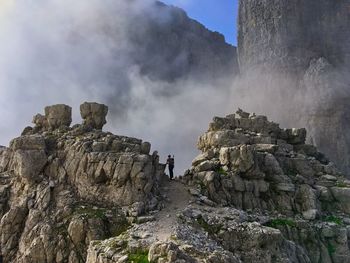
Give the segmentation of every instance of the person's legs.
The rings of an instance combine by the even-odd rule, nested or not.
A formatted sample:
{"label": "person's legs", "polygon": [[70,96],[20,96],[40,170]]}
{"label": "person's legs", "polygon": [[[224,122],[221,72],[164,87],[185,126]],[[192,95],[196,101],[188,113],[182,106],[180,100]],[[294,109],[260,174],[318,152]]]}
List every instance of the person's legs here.
{"label": "person's legs", "polygon": [[169,168],[170,180],[174,179],[173,178],[173,171],[174,167],[173,166],[169,166]]}

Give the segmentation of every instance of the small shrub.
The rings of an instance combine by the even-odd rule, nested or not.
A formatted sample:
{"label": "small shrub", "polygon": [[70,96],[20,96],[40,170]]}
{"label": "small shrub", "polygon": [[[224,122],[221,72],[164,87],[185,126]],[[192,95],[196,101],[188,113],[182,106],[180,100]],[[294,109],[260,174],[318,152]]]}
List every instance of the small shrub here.
{"label": "small shrub", "polygon": [[323,221],[327,222],[331,222],[337,224],[337,225],[341,225],[343,224],[343,220],[341,218],[331,215],[332,216],[327,216],[323,218]]}

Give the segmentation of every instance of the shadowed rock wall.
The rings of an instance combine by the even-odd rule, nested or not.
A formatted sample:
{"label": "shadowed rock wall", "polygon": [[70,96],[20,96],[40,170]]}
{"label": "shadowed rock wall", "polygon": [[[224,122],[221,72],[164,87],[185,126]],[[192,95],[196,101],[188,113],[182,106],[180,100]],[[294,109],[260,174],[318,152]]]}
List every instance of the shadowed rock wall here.
{"label": "shadowed rock wall", "polygon": [[[350,129],[348,119],[350,111],[349,103],[350,93],[349,65],[350,51],[350,34],[349,30],[350,22],[350,1],[317,0],[307,1],[256,1],[252,1],[240,1],[239,14],[239,26],[238,49],[239,65],[244,78],[250,78],[257,72],[265,76],[270,76],[270,80],[274,85],[275,93],[281,92],[285,94],[275,110],[293,125],[306,127],[309,132],[309,141],[313,143],[332,159],[343,172],[350,173],[350,138],[339,131],[346,131]],[[288,84],[283,87],[279,84],[281,80],[288,80]]]}

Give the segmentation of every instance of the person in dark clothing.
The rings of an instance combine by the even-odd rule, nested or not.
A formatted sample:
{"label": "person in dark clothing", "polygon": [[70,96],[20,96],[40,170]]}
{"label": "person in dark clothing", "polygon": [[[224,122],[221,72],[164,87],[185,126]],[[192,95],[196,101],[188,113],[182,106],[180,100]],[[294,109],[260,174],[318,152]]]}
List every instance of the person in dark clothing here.
{"label": "person in dark clothing", "polygon": [[170,179],[171,180],[173,180],[174,176],[173,172],[175,163],[174,159],[174,155],[172,158],[171,155],[168,155],[167,163],[169,171]]}

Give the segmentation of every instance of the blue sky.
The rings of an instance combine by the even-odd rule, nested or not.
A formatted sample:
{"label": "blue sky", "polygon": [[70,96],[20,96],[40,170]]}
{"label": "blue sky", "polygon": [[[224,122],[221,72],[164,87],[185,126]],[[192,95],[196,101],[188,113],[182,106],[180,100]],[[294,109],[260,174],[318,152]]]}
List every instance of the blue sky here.
{"label": "blue sky", "polygon": [[188,14],[192,18],[198,21],[203,24],[208,28],[213,31],[217,31],[225,35],[226,41],[232,44],[236,45],[236,39],[237,33],[236,26],[237,18],[238,0],[161,0],[165,3],[174,5],[183,8]]}

